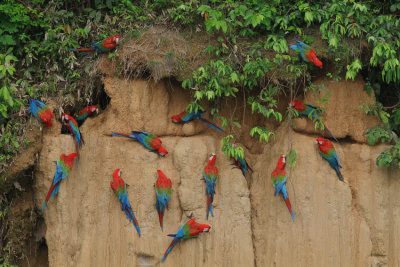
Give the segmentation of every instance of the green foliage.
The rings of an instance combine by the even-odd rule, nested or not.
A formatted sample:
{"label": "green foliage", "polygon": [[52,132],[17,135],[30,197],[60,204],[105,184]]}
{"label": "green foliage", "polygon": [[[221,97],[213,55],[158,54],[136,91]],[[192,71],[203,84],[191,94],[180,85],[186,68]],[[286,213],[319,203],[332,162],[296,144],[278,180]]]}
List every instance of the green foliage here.
{"label": "green foliage", "polygon": [[234,138],[233,135],[229,135],[221,139],[221,141],[222,145],[221,150],[224,154],[231,158],[237,159],[238,157],[243,158],[244,158],[244,151],[242,147],[237,146],[231,142],[235,139]]}
{"label": "green foliage", "polygon": [[386,166],[384,167],[397,166],[399,169],[400,167],[400,142],[398,142],[388,150],[381,153],[378,157],[376,161],[376,164],[380,167]]}
{"label": "green foliage", "polygon": [[379,142],[380,139],[381,143],[390,143],[390,142],[392,139],[391,134],[388,130],[383,127],[379,126],[374,126],[366,131],[366,134],[368,139],[369,145],[373,146],[374,145]]}
{"label": "green foliage", "polygon": [[290,150],[287,157],[289,167],[292,168],[294,168],[296,166],[297,152],[296,150]]}
{"label": "green foliage", "polygon": [[265,127],[261,127],[257,126],[250,130],[250,136],[254,137],[258,137],[258,139],[261,143],[263,141],[267,143],[268,143],[271,137],[274,137],[275,140],[275,133],[272,131],[267,130]]}

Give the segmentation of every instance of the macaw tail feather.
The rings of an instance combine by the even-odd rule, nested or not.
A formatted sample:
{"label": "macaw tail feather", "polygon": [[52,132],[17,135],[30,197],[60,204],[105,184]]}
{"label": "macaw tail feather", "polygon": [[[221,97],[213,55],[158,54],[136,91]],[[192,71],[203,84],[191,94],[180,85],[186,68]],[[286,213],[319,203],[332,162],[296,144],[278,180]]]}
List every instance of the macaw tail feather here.
{"label": "macaw tail feather", "polygon": [[52,198],[53,198],[53,196],[57,194],[59,189],[60,183],[59,181],[58,183],[54,185],[52,184],[49,190],[45,199],[45,201],[42,207],[42,211],[44,211],[45,208],[48,201]]}
{"label": "macaw tail feather", "polygon": [[174,238],[173,240],[167,249],[161,261],[161,262],[165,262],[164,261],[172,249],[180,240],[179,238]]}
{"label": "macaw tail feather", "polygon": [[295,218],[294,214],[292,210],[291,205],[289,198],[290,197],[285,197],[287,198],[284,198],[286,204],[291,215],[293,221],[294,223]]}
{"label": "macaw tail feather", "polygon": [[82,53],[88,53],[93,52],[96,50],[92,48],[78,48],[80,49],[69,48],[70,51],[76,51]]}
{"label": "macaw tail feather", "polygon": [[159,221],[162,232],[163,230],[163,219],[164,211],[164,207],[158,200],[156,203],[156,207],[159,217]]}
{"label": "macaw tail feather", "polygon": [[138,233],[139,237],[140,237],[141,234],[140,231],[139,225],[137,219],[136,219],[132,210],[131,207],[128,207],[124,210],[129,220],[130,221],[132,222],[136,229]]}
{"label": "macaw tail feather", "polygon": [[207,219],[208,221],[209,213],[211,213],[211,216],[214,217],[212,207],[213,197],[210,197],[207,193]]}
{"label": "macaw tail feather", "polygon": [[336,166],[335,169],[339,178],[340,181],[343,181],[343,177],[340,171],[338,166]]}
{"label": "macaw tail feather", "polygon": [[324,129],[326,133],[327,133],[332,137],[333,137],[336,142],[339,142],[337,138],[332,134],[328,128],[324,125]]}
{"label": "macaw tail feather", "polygon": [[206,119],[204,118],[200,118],[201,121],[205,123],[212,128],[213,128],[220,131],[225,133],[224,130],[215,125]]}
{"label": "macaw tail feather", "polygon": [[131,135],[122,133],[112,132],[112,136],[113,135],[121,137],[126,137],[134,139],[137,139],[135,138]]}
{"label": "macaw tail feather", "polygon": [[245,176],[246,170],[244,168],[240,168],[245,179],[246,179],[246,174]]}

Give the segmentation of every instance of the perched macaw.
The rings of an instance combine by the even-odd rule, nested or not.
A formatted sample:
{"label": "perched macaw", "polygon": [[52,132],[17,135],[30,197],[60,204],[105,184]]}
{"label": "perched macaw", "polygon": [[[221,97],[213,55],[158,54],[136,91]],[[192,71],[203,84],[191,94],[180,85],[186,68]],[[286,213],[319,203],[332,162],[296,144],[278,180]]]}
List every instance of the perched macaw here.
{"label": "perched macaw", "polygon": [[76,51],[85,53],[97,51],[100,52],[109,52],[117,46],[119,40],[119,36],[117,35],[113,36],[106,39],[105,40],[94,43],[92,43],[92,48],[81,48],[77,49],[71,48],[68,50],[72,51]]}
{"label": "perched macaw", "polygon": [[43,212],[49,199],[53,198],[54,195],[58,194],[59,189],[61,181],[67,177],[71,170],[73,166],[73,162],[74,158],[78,155],[76,153],[72,153],[68,155],[62,154],[60,157],[57,161],[57,164],[56,173],[55,173],[49,190],[44,203],[42,207]]}
{"label": "perched macaw", "polygon": [[76,143],[76,147],[78,156],[78,160],[80,157],[80,153],[79,151],[84,143],[83,137],[79,129],[78,124],[75,119],[71,116],[65,113],[63,113],[62,116],[62,120],[69,130],[71,134],[75,137]]}
{"label": "perched macaw", "polygon": [[163,146],[162,148],[162,142],[159,138],[154,135],[147,132],[141,131],[132,131],[132,135],[122,133],[112,132],[112,135],[123,137],[127,137],[138,141],[144,146],[153,152],[157,152],[160,156],[164,156],[169,153],[168,152]]}
{"label": "perched macaw", "polygon": [[244,177],[246,178],[246,176],[245,175],[247,170],[253,171],[245,159],[238,156],[239,157],[233,158],[235,157],[231,158],[234,160],[234,165],[236,165],[237,166],[233,168],[237,168],[241,170]]}
{"label": "perched macaw", "polygon": [[191,112],[192,113],[188,113],[185,111],[181,113],[180,114],[172,116],[171,118],[174,123],[186,123],[193,120],[198,119],[203,122],[205,123],[212,128],[216,129],[222,132],[224,132],[224,130],[223,130],[208,120],[202,115],[205,111],[198,111],[197,113]]}
{"label": "perched macaw", "polygon": [[208,232],[211,228],[212,227],[206,224],[201,224],[197,223],[195,218],[192,218],[184,223],[179,229],[177,233],[174,235],[167,235],[175,238],[173,240],[167,249],[161,261],[163,263],[167,256],[175,245],[182,239],[187,239],[196,237],[199,234],[203,232]]}
{"label": "perched macaw", "polygon": [[166,177],[166,176],[161,170],[157,170],[159,177],[156,182],[155,186],[156,196],[156,208],[159,216],[159,220],[162,231],[163,229],[163,217],[166,207],[168,210],[168,203],[170,200],[171,195],[172,191],[172,184],[170,179]]}
{"label": "perched macaw", "polygon": [[91,105],[93,106],[88,106],[84,108],[79,112],[79,116],[75,119],[78,121],[84,120],[85,119],[89,116],[90,116],[95,112],[99,113],[99,109],[97,105]]}
{"label": "perched macaw", "polygon": [[52,122],[51,119],[55,117],[51,109],[41,101],[30,98],[28,98],[29,103],[31,107],[27,110],[30,112],[35,116],[38,121],[44,124],[48,127],[52,126]]}
{"label": "perched macaw", "polygon": [[293,45],[290,45],[290,48],[294,50],[299,52],[302,58],[305,62],[314,64],[314,65],[319,67],[322,68],[322,63],[317,57],[315,50],[311,48],[311,47],[300,41],[298,41],[295,39],[293,40],[297,43]]}
{"label": "perched macaw", "polygon": [[312,115],[311,115],[313,119],[315,118],[323,124],[324,128],[325,131],[334,138],[336,142],[340,142],[337,139],[322,122],[321,118],[317,115],[321,113],[317,107],[313,105],[305,103],[301,100],[291,100],[293,101],[289,101],[289,106],[294,108],[295,109],[299,112],[299,115],[308,116],[312,111]]}
{"label": "perched macaw", "polygon": [[129,202],[127,192],[127,188],[125,183],[121,177],[120,178],[121,174],[120,169],[116,169],[113,174],[113,180],[110,184],[112,189],[119,200],[120,200],[121,204],[121,209],[124,211],[130,222],[132,222],[136,229],[138,233],[138,234],[140,238],[140,230],[138,222],[134,215],[133,211]]}
{"label": "perched macaw", "polygon": [[323,158],[327,160],[332,168],[335,169],[340,180],[343,181],[343,177],[339,169],[339,168],[343,168],[342,167],[339,163],[338,157],[335,149],[331,141],[327,139],[321,138],[317,138],[316,142],[317,142],[319,150],[319,152]]}
{"label": "perched macaw", "polygon": [[272,172],[271,177],[273,185],[276,191],[274,196],[278,195],[280,192],[283,197],[290,213],[293,221],[295,220],[295,217],[291,207],[291,204],[288,195],[287,190],[285,185],[287,178],[284,168],[286,164],[286,156],[282,155],[280,158],[274,171]]}
{"label": "perched macaw", "polygon": [[215,166],[216,158],[216,156],[213,152],[210,156],[208,165],[204,168],[203,177],[203,178],[206,183],[207,206],[207,220],[210,212],[213,217],[212,205],[214,197],[215,192],[215,188],[218,178],[218,170]]}

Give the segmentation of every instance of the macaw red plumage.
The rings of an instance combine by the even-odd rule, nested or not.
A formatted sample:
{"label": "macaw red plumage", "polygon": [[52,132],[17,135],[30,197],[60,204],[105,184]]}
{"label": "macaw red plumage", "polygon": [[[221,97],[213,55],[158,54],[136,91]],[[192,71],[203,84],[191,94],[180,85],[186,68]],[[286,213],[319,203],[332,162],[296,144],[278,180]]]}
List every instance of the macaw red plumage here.
{"label": "macaw red plumage", "polygon": [[290,45],[290,48],[294,50],[299,52],[302,58],[305,62],[315,64],[313,65],[320,67],[321,69],[323,65],[322,63],[318,58],[314,49],[302,42],[295,39],[293,40],[297,43],[294,45]]}
{"label": "macaw red plumage", "polygon": [[307,116],[308,117],[310,113],[312,118],[312,119],[317,118],[317,120],[321,122],[323,124],[325,132],[326,132],[334,138],[336,142],[340,142],[337,139],[326,126],[322,122],[321,117],[317,114],[321,113],[319,109],[315,106],[310,104],[304,103],[304,101],[300,100],[291,100],[293,101],[289,101],[289,106],[294,108],[295,109],[299,112],[299,115]]}
{"label": "macaw red plumage", "polygon": [[95,112],[99,113],[99,109],[97,105],[91,105],[93,106],[88,106],[82,109],[79,113],[78,118],[77,116],[76,121],[80,121],[85,119],[89,116],[90,116]]}
{"label": "macaw red plumage", "polygon": [[211,228],[212,227],[206,224],[201,224],[197,223],[195,218],[192,218],[184,223],[179,229],[177,233],[174,235],[167,235],[175,238],[173,240],[167,249],[161,261],[161,262],[165,262],[164,261],[172,249],[180,240],[185,239],[193,238],[197,236],[199,234],[203,232],[208,232]]}
{"label": "macaw red plumage", "polygon": [[117,35],[109,37],[108,38],[102,41],[96,42],[97,43],[92,43],[92,48],[77,48],[79,49],[70,48],[70,51],[76,51],[86,53],[97,51],[100,52],[109,52],[117,46],[120,37]]}
{"label": "macaw red plumage", "polygon": [[132,131],[132,135],[122,133],[112,132],[112,135],[123,137],[127,137],[138,141],[144,146],[153,152],[157,152],[160,156],[164,156],[169,153],[168,152],[162,145],[162,141],[156,136],[147,132],[141,131]]}
{"label": "macaw red plumage", "polygon": [[121,174],[120,169],[116,169],[113,174],[113,181],[109,183],[111,187],[118,199],[121,203],[121,208],[125,213],[130,222],[132,222],[138,233],[138,234],[140,238],[140,230],[138,222],[134,215],[133,211],[129,202],[129,200],[127,194],[127,188],[125,183],[121,177]]}
{"label": "macaw red plumage", "polygon": [[159,176],[157,180],[155,185],[156,197],[156,207],[159,217],[160,226],[163,231],[163,216],[166,208],[167,210],[168,208],[168,203],[170,200],[171,195],[172,191],[172,183],[170,179],[166,177],[166,176],[161,170],[157,170],[157,172]]}
{"label": "macaw red plumage", "polygon": [[218,178],[218,169],[215,165],[216,160],[216,156],[213,152],[210,156],[208,165],[204,168],[203,177],[203,178],[206,183],[207,206],[207,220],[210,212],[213,217],[212,205],[214,197],[215,192],[215,188]]}
{"label": "macaw red plumage", "polygon": [[284,168],[286,163],[286,156],[282,155],[279,160],[276,167],[272,173],[271,176],[272,182],[275,189],[275,196],[281,193],[282,197],[283,197],[289,211],[291,215],[293,222],[295,219],[295,217],[291,207],[291,204],[288,196],[286,187],[285,185],[287,178]]}
{"label": "macaw red plumage", "polygon": [[60,157],[57,161],[57,164],[56,173],[55,173],[49,190],[44,203],[42,207],[43,212],[45,208],[47,203],[51,198],[58,193],[61,181],[67,177],[71,170],[73,166],[73,161],[77,154],[76,153],[72,153],[68,155],[62,154]]}
{"label": "macaw red plumage", "polygon": [[41,101],[30,98],[28,98],[28,99],[30,106],[28,110],[30,112],[34,115],[39,122],[43,123],[47,127],[48,127],[52,126],[52,122],[51,119],[55,117],[51,109]]}
{"label": "macaw red plumage", "polygon": [[343,181],[343,177],[339,169],[339,168],[343,168],[342,167],[339,163],[338,157],[335,149],[331,141],[327,139],[321,138],[317,138],[316,142],[318,146],[319,150],[319,152],[324,159],[328,161],[330,165],[336,172],[340,180]]}
{"label": "macaw red plumage", "polygon": [[202,111],[188,113],[185,111],[182,112],[182,113],[172,116],[171,118],[174,123],[186,123],[193,120],[198,119],[203,122],[205,123],[212,128],[216,129],[222,132],[224,132],[224,130],[223,130],[208,120],[202,115],[205,111],[201,112]]}

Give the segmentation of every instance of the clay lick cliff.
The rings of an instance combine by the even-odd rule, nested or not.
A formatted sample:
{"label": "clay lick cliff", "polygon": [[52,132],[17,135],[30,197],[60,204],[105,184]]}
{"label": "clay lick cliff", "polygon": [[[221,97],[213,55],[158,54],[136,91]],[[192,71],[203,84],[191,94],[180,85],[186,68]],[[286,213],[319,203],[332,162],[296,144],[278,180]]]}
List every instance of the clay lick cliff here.
{"label": "clay lick cliff", "polygon": [[[43,215],[46,227],[45,238],[48,248],[49,266],[161,266],[160,261],[171,240],[166,234],[174,234],[191,213],[199,222],[211,225],[211,231],[176,245],[162,266],[400,266],[400,232],[400,189],[399,172],[393,169],[377,168],[375,158],[385,149],[384,145],[369,147],[362,133],[377,123],[373,117],[368,117],[356,107],[372,99],[363,90],[363,80],[334,82],[322,79],[316,80],[316,84],[323,83],[332,95],[323,118],[326,126],[340,139],[340,143],[334,143],[343,169],[344,182],[339,181],[334,171],[318,152],[315,139],[325,133],[314,130],[314,125],[306,118],[295,119],[295,130],[286,122],[276,126],[276,139],[267,144],[261,144],[248,136],[248,129],[255,120],[246,109],[246,122],[240,135],[240,145],[244,147],[246,158],[253,169],[245,181],[240,170],[232,169],[231,162],[221,151],[221,133],[198,121],[180,125],[172,123],[170,117],[183,111],[190,100],[190,95],[171,79],[163,79],[157,82],[137,79],[123,79],[108,75],[103,78],[106,93],[112,100],[99,116],[87,119],[81,128],[86,142],[81,151],[80,165],[76,164],[67,179],[63,181],[58,195],[49,202]],[[55,122],[54,126],[43,130],[40,153],[34,172],[34,196],[36,208],[41,208],[55,170],[54,161],[63,153],[73,153],[75,148],[72,136],[60,134],[62,124]],[[289,169],[287,187],[296,220],[292,221],[284,202],[280,197],[275,197],[270,177],[279,156],[294,148],[298,154],[295,168]],[[120,204],[110,188],[113,170],[121,168],[125,182],[129,184],[128,196],[141,228],[141,238],[121,210]],[[172,181],[172,195],[168,210],[164,216],[164,232],[161,231],[155,206],[154,184],[157,178],[157,169],[161,169]],[[129,132],[133,130],[141,130],[153,133],[160,137],[169,154],[164,158],[148,151],[137,142],[109,135],[112,131]],[[219,175],[213,207],[214,216],[206,220],[206,204],[205,185],[201,178],[211,152],[216,152]],[[312,103],[319,97],[307,92],[305,101]],[[234,103],[227,103],[227,115],[234,110]],[[288,103],[282,98],[282,107]]]}

